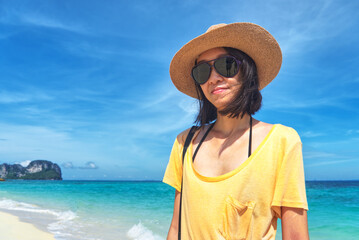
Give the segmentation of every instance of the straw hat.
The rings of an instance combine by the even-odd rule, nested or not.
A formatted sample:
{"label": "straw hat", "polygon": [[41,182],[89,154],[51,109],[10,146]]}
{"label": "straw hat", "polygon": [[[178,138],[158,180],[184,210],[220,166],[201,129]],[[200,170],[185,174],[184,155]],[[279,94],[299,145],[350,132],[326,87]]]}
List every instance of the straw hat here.
{"label": "straw hat", "polygon": [[259,88],[262,89],[270,83],[275,78],[279,71],[281,66],[282,60],[281,50],[277,42],[271,34],[263,28],[253,23],[234,23],[230,24],[220,24],[211,26],[205,33],[192,40],[186,44],[176,53],[171,62],[170,67],[170,75],[172,81],[178,90],[194,98],[198,98],[194,81],[191,75],[191,71],[198,56],[205,51],[217,47],[230,47],[238,49],[244,52],[254,60],[257,68],[259,83]]}

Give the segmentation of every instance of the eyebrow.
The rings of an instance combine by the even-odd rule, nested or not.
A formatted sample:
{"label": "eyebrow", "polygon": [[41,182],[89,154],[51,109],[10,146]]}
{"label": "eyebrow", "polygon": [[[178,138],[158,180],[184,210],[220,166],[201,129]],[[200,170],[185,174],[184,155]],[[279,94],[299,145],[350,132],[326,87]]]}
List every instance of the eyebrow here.
{"label": "eyebrow", "polygon": [[195,62],[196,65],[204,62],[209,62],[217,59],[225,56],[229,56],[229,54],[227,53],[225,53],[220,55],[216,58],[211,60],[202,60],[198,62],[197,63],[197,58]]}

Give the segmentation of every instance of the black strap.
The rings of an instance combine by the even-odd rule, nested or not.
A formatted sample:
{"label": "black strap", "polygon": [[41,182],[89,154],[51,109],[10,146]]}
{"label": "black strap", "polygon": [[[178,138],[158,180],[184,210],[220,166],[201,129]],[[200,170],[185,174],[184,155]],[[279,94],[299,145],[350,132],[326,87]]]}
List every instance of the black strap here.
{"label": "black strap", "polygon": [[184,158],[188,147],[192,139],[195,132],[199,127],[195,126],[192,126],[186,138],[183,149],[182,156],[182,175],[181,190],[180,203],[179,210],[179,214],[178,231],[178,239],[180,240],[181,238],[181,212],[183,187],[183,183],[184,165]]}
{"label": "black strap", "polygon": [[214,124],[213,122],[213,124],[209,126],[209,127],[200,141],[193,155],[192,160],[193,162],[195,158],[199,149],[202,144],[204,140],[207,136],[211,129],[213,128]]}
{"label": "black strap", "polygon": [[183,149],[182,158],[182,165],[184,162],[184,158],[188,147],[192,139],[194,134],[199,127],[197,126],[192,126],[192,127],[189,132],[186,138]]}
{"label": "black strap", "polygon": [[252,117],[250,114],[250,128],[249,139],[249,143],[248,158],[249,158],[251,154],[252,137]]}

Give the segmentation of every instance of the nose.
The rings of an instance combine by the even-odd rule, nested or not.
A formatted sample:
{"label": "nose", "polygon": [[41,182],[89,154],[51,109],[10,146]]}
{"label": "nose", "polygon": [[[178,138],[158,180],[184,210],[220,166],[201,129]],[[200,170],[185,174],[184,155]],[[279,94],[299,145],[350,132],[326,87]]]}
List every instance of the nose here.
{"label": "nose", "polygon": [[209,78],[207,82],[210,83],[215,84],[220,81],[223,81],[223,76],[218,73],[215,69],[213,65],[211,65],[211,72]]}

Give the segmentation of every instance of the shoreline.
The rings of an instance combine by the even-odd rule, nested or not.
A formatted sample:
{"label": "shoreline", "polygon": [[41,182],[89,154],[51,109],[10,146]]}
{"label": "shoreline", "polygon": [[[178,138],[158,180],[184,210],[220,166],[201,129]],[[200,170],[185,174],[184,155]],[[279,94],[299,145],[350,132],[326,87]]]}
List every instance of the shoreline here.
{"label": "shoreline", "polygon": [[17,216],[4,211],[0,211],[0,220],[1,224],[0,225],[1,239],[4,240],[55,240],[54,236],[51,233],[43,231],[37,228],[33,224],[21,221]]}

